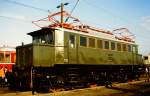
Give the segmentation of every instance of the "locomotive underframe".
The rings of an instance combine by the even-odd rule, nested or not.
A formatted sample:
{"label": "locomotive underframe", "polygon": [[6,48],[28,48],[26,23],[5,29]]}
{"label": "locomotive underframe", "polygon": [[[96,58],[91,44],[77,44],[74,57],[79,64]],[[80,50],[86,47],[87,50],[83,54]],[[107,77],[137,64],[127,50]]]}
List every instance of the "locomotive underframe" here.
{"label": "locomotive underframe", "polygon": [[94,64],[89,65],[71,64],[61,65],[63,64],[55,64],[55,66],[53,67],[31,67],[19,69],[20,68],[14,68],[13,71],[16,77],[14,78],[14,82],[10,82],[15,84],[9,84],[15,86],[10,86],[16,89],[23,90],[28,90],[32,88],[37,91],[45,91],[47,92],[51,90],[52,89],[58,89],[62,88],[66,90],[74,88],[78,88],[89,87],[89,86],[94,84],[99,85],[104,85],[107,81],[114,82],[125,82],[129,80],[138,79],[142,73],[144,69],[144,66],[136,65],[92,65]]}

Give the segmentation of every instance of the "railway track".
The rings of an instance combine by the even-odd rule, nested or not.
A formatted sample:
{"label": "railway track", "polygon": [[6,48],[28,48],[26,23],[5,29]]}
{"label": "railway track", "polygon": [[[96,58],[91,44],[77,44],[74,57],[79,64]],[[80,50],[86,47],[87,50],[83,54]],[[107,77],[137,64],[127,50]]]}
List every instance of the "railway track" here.
{"label": "railway track", "polygon": [[[111,96],[109,95],[114,96],[148,96],[150,95],[146,95],[150,93],[150,82],[145,82],[145,80],[143,79],[139,81],[135,81],[124,83],[113,83],[112,87],[107,88],[104,86],[99,86],[93,85],[88,88],[78,89],[71,90],[65,91],[62,89],[52,90],[51,89],[52,93],[35,93],[35,96]],[[0,88],[0,95],[3,96],[32,96],[32,92],[30,91],[22,92],[9,90],[8,88]]]}

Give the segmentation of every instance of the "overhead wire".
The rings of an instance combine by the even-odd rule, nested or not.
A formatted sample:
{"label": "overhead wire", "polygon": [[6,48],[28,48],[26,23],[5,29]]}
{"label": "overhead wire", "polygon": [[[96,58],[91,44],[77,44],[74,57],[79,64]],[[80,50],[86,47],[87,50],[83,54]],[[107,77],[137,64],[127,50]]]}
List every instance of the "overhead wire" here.
{"label": "overhead wire", "polygon": [[[94,4],[89,3],[87,0],[84,0],[84,3],[89,4],[87,5],[93,7],[91,8],[102,9],[105,13],[109,14],[115,18],[120,19],[122,21],[126,22],[127,23],[133,27],[143,27],[137,24],[136,26],[132,21],[131,23],[131,21],[124,18],[120,16],[119,15],[112,12],[100,6],[98,6]],[[148,30],[144,28],[146,31],[150,31]],[[131,33],[134,35],[136,34]]]}
{"label": "overhead wire", "polygon": [[114,17],[114,18],[121,19],[119,20],[124,21],[130,23],[129,21],[123,18],[118,15],[117,15],[114,13],[100,6],[94,5],[96,4],[89,3],[89,2],[85,0],[84,3],[89,4],[87,5],[92,7],[92,8],[104,10],[102,11],[105,12],[105,13],[110,15]]}
{"label": "overhead wire", "polygon": [[25,7],[30,8],[41,11],[46,12],[51,12],[48,10],[36,7],[29,5],[18,2],[10,0],[4,0],[4,1],[14,4],[19,5]]}
{"label": "overhead wire", "polygon": [[[121,20],[122,21],[123,21],[131,25],[132,23],[132,26],[136,27],[137,25],[136,25],[132,22],[129,20],[124,18],[119,15],[108,10],[100,6],[96,6],[95,4],[90,4],[92,3],[87,2],[87,0],[86,0],[83,2],[89,4],[87,5],[94,7],[92,8],[97,8],[97,9],[101,8],[104,12],[109,14],[114,17]],[[142,27],[140,25],[138,25],[138,26]],[[148,31],[150,30],[145,29]]]}
{"label": "overhead wire", "polygon": [[[71,16],[72,14],[79,2],[79,0],[77,0],[76,4],[75,5],[72,9],[70,13]],[[68,18],[70,17],[66,18],[65,22],[66,22],[70,19]]]}
{"label": "overhead wire", "polygon": [[[50,10],[46,10],[46,9],[39,8],[29,5],[28,5],[18,2],[10,0],[3,0],[10,3],[19,5],[25,7],[30,8],[41,11],[45,12],[49,12],[50,14]],[[128,23],[129,24],[133,23],[132,24],[134,23],[130,22],[130,21],[123,18],[118,15],[114,14],[114,13],[107,10],[106,9],[99,6],[98,8],[102,8],[101,9],[105,11],[103,12],[105,12],[112,15],[112,16],[116,18],[116,17],[119,18],[119,19],[124,21]],[[77,1],[75,5],[71,11],[70,14],[72,14],[79,2],[79,0],[77,0]],[[97,6],[90,3],[85,0],[83,1],[88,4],[88,5],[94,7],[92,8],[97,8]],[[65,22],[66,22],[70,19],[68,18],[70,17],[66,18]],[[2,16],[1,15],[1,17],[2,17]],[[3,15],[3,17],[4,17],[4,16]],[[136,24],[134,24],[134,25],[135,25]]]}
{"label": "overhead wire", "polygon": [[[9,3],[15,4],[21,6],[28,8],[30,8],[44,12],[46,12],[51,13],[50,10],[48,10],[36,7],[29,5],[21,3],[16,1],[10,0],[3,0]],[[21,21],[24,21],[22,20],[10,17],[4,16],[0,16],[1,17],[9,19],[13,19]],[[79,1],[80,0],[77,0],[77,1],[71,12],[71,14],[72,14],[76,7]],[[70,19],[68,18],[70,17],[66,18],[66,22]]]}
{"label": "overhead wire", "polygon": [[[88,18],[88,19],[84,20],[82,19],[85,22],[89,23],[90,25],[91,23],[95,25],[97,25],[102,23],[96,23],[96,22],[94,22],[94,20],[91,20],[96,18],[91,18],[91,19]],[[94,7],[95,8],[95,5],[92,5],[91,3],[88,2],[86,2],[86,0],[83,1],[83,3],[93,8]],[[107,27],[109,27],[109,29],[111,29],[111,27],[109,25]],[[81,3],[82,3],[82,2]],[[97,8],[98,9],[98,8]],[[88,11],[87,11],[88,12]],[[89,14],[89,13],[88,13]],[[84,18],[85,19],[85,18]],[[96,27],[96,26],[95,26]],[[98,27],[98,26],[97,26]]]}
{"label": "overhead wire", "polygon": [[[4,1],[9,3],[14,4],[28,8],[30,8],[40,11],[48,13],[51,13],[50,10],[48,10],[36,7],[29,5],[18,2],[10,0],[4,0]],[[24,20],[20,19],[7,16],[0,15],[1,18],[11,19],[12,20],[16,20],[20,21],[25,22],[27,23],[28,21],[28,23],[32,21]]]}
{"label": "overhead wire", "polygon": [[31,21],[19,19],[11,17],[5,16],[0,15],[1,18],[9,19],[13,20],[17,21],[15,20],[27,23],[31,23]]}

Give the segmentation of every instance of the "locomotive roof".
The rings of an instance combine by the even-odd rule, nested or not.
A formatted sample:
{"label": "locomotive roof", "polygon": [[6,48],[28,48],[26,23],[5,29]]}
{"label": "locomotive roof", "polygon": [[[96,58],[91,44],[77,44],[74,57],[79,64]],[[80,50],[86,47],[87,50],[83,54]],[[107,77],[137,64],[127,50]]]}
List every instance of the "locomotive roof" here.
{"label": "locomotive roof", "polygon": [[84,32],[80,31],[73,30],[64,28],[60,28],[56,27],[58,28],[43,28],[39,30],[37,30],[26,34],[33,36],[39,36],[50,32],[56,30],[61,30],[73,33],[81,34],[82,35],[91,36],[104,39],[109,40],[111,40],[121,42],[132,44],[137,44],[134,42],[129,42],[122,40],[120,40],[116,39],[114,35],[110,34],[103,33],[101,32],[89,31],[89,33]]}
{"label": "locomotive roof", "polygon": [[37,30],[26,34],[33,36],[39,36],[50,32],[55,29],[49,28],[43,28],[39,30]]}
{"label": "locomotive roof", "polygon": [[136,46],[136,43],[134,42],[130,42],[122,40],[119,40],[115,38],[115,35],[109,34],[104,33],[100,32],[91,31],[91,30],[87,33],[85,32],[73,30],[62,28],[58,28],[55,30],[60,30],[67,31],[67,32],[79,34],[87,36],[91,36],[97,38],[101,38],[102,39],[115,41],[120,42],[131,44],[135,44]]}

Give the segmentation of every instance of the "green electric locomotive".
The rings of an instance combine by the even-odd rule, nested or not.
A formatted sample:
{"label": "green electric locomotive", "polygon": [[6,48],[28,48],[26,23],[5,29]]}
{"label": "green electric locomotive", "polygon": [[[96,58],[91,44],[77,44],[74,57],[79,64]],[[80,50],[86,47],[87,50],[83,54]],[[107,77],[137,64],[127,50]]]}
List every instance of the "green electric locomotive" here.
{"label": "green electric locomotive", "polygon": [[132,39],[128,38],[119,38],[111,32],[107,30],[102,29],[98,29],[85,25],[74,26],[66,23],[60,23],[58,24],[53,24],[48,27],[32,32],[28,33],[28,35],[32,36],[32,43],[26,45],[22,44],[21,46],[16,47],[16,64],[14,67],[13,72],[15,73],[15,77],[17,82],[15,83],[18,88],[27,89],[32,87],[38,90],[47,90],[59,88],[70,88],[81,87],[86,87],[92,84],[100,85],[105,83],[108,79],[111,81],[124,82],[128,80],[140,78],[139,77],[143,68],[143,64],[142,55],[138,54],[138,46]]}

